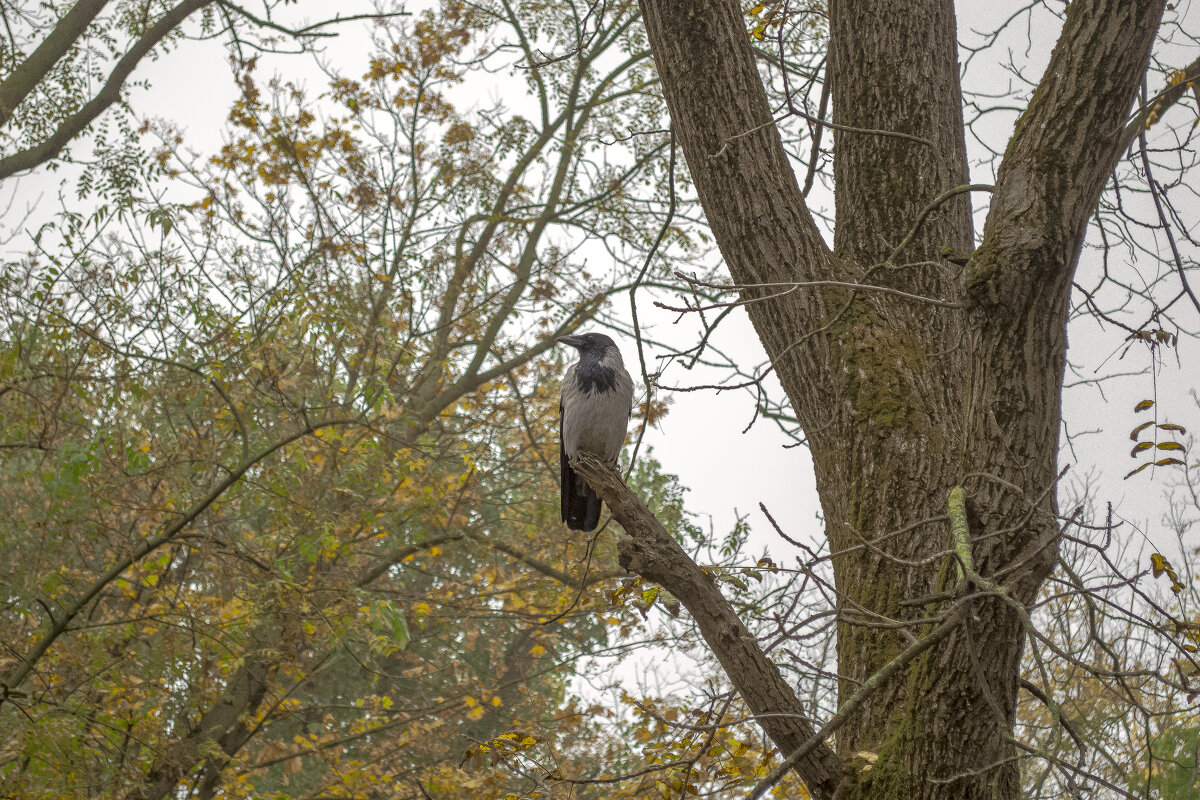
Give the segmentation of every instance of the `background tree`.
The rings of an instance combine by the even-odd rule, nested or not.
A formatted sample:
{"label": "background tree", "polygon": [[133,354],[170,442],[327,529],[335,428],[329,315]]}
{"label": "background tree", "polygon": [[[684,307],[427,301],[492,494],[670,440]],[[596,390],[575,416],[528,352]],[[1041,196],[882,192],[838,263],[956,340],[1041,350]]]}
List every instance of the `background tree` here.
{"label": "background tree", "polygon": [[[467,69],[509,69],[515,60],[539,57],[528,42],[577,44],[568,8],[553,28],[545,11],[451,4],[378,29],[373,53],[349,76],[331,67],[326,91],[316,98],[281,78],[259,79],[255,58],[236,63],[240,96],[230,112],[227,143],[212,157],[195,154],[169,125],[147,124],[160,141],[112,205],[68,209],[36,233],[32,254],[6,264],[3,276],[3,524],[0,795],[28,797],[311,796],[409,793],[504,794],[504,786],[462,764],[469,747],[498,739],[520,750],[535,743],[586,760],[597,724],[568,693],[581,657],[629,646],[634,606],[606,607],[615,568],[611,528],[587,540],[565,537],[557,521],[555,335],[576,329],[640,267],[667,211],[663,138],[600,146],[645,116],[647,59],[629,6],[590,30],[592,48],[526,75],[536,113],[526,118],[501,104],[459,112],[453,94]],[[632,478],[694,540],[673,481],[645,459]],[[589,268],[575,251],[582,235],[609,239],[616,269]]]}

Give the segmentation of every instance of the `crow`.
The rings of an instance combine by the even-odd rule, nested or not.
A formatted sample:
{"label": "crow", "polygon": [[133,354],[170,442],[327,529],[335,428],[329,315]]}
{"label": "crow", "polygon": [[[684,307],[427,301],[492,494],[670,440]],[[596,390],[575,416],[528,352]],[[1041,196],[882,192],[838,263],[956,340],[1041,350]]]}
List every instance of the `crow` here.
{"label": "crow", "polygon": [[615,467],[623,444],[632,409],[633,383],[614,342],[604,334],[587,333],[579,335],[558,337],[557,342],[577,348],[579,361],[567,369],[562,386],[560,404],[560,467],[561,517],[570,530],[593,531],[598,523],[602,504],[598,495],[570,468],[569,460],[583,451],[593,454]]}

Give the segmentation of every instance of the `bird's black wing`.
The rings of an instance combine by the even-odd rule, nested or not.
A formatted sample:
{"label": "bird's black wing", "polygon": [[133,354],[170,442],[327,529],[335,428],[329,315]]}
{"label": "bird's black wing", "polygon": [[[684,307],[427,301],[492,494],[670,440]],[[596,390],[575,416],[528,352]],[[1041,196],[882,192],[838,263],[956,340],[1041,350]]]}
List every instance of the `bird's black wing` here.
{"label": "bird's black wing", "polygon": [[560,399],[560,517],[570,530],[591,531],[597,527],[602,507],[602,500],[570,466],[562,435],[563,407]]}
{"label": "bird's black wing", "polygon": [[560,428],[560,513],[562,522],[567,522],[569,513],[569,499],[573,493],[573,474],[569,464],[562,435],[563,413],[563,406],[560,398],[559,414]]}

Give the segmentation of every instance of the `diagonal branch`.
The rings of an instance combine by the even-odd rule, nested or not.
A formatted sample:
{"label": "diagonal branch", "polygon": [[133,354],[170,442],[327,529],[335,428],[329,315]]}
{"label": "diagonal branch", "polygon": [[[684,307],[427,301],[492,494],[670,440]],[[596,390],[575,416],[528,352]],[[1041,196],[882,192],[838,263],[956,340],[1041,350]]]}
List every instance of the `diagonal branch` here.
{"label": "diagonal branch", "polygon": [[[766,92],[756,66],[740,5],[732,0],[697,2],[690,0],[641,0],[642,16],[675,132],[711,231],[735,283],[744,285],[837,278],[831,253],[808,208],[774,122]],[[792,348],[791,321],[800,319],[802,328],[819,328],[837,304],[821,294],[798,293],[749,307],[750,316],[768,353],[776,358],[781,377],[799,417],[811,423],[824,406],[817,388],[833,382],[824,352],[811,347]],[[766,292],[747,290],[745,300],[762,296]]]}
{"label": "diagonal branch", "polygon": [[79,110],[68,118],[43,142],[0,159],[0,181],[16,173],[36,167],[56,157],[69,142],[78,135],[102,113],[118,101],[125,81],[146,55],[196,10],[210,4],[213,0],[184,0],[167,12],[139,38],[125,55],[117,62],[101,90]]}
{"label": "diagonal branch", "polygon": [[74,47],[89,25],[107,4],[110,0],[82,0],[74,5],[58,22],[41,44],[0,83],[0,125],[6,124],[18,106],[31,94],[59,60],[63,58]]}
{"label": "diagonal branch", "polygon": [[832,799],[843,776],[841,760],[824,741],[812,742],[817,730],[806,714],[804,705],[720,592],[712,576],[695,563],[611,468],[586,452],[570,462],[610,507],[614,516],[630,537],[619,544],[620,563],[624,568],[666,588],[689,610],[701,633],[741,696],[779,750],[787,755],[804,749],[804,755],[794,762],[795,770],[817,800]]}

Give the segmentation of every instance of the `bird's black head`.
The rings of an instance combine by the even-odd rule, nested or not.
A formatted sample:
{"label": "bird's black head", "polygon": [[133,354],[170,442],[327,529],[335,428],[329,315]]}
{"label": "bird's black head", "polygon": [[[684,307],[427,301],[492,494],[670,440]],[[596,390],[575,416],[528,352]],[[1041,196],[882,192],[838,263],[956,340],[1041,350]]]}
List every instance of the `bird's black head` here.
{"label": "bird's black head", "polygon": [[590,356],[598,359],[604,355],[607,350],[617,348],[612,339],[606,335],[598,333],[586,333],[575,335],[558,337],[556,341],[576,348],[580,353],[582,357]]}

